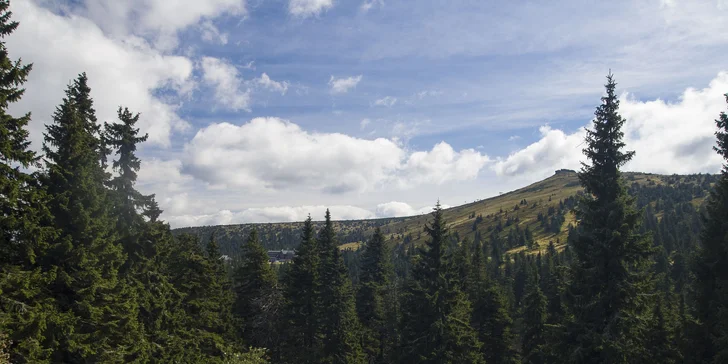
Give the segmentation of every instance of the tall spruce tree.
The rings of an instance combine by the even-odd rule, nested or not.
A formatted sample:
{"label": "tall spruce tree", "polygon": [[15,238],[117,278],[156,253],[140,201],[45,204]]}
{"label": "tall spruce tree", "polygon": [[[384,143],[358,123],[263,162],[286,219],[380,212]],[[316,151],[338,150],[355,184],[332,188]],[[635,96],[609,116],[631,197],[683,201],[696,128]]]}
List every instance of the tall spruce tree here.
{"label": "tall spruce tree", "polygon": [[116,227],[123,236],[122,239],[127,238],[122,243],[128,254],[133,255],[137,253],[135,238],[144,225],[144,221],[139,212],[148,205],[150,197],[144,196],[134,188],[141,162],[136,155],[137,145],[147,140],[148,135],[139,136],[139,129],[134,127],[139,119],[139,114],[133,114],[126,108],[119,107],[117,113],[119,121],[113,124],[105,123],[105,130],[103,134],[104,146],[115,151],[119,158],[112,163],[113,169],[118,173],[109,183],[112,191],[113,213],[116,218]]}
{"label": "tall spruce tree", "polygon": [[33,65],[11,60],[4,39],[18,27],[18,23],[10,20],[9,1],[1,0],[0,5],[0,83],[0,334],[6,335],[8,346],[1,349],[13,363],[45,362],[50,354],[45,345],[46,328],[45,323],[54,313],[54,305],[44,289],[49,276],[40,263],[47,250],[49,242],[55,231],[44,224],[49,217],[44,191],[37,184],[37,173],[28,173],[22,169],[39,166],[39,158],[29,147],[27,124],[30,120],[30,113],[15,117],[7,113],[9,105],[19,101],[25,91],[22,87]]}
{"label": "tall spruce tree", "polygon": [[320,256],[312,221],[310,215],[304,223],[301,235],[301,240],[289,271],[285,278],[285,298],[282,333],[283,338],[282,353],[283,361],[287,363],[319,363],[322,359],[321,353],[322,345],[317,314],[321,311],[319,298],[321,289],[319,275]]}
{"label": "tall spruce tree", "polygon": [[364,363],[364,357],[361,350],[361,340],[359,336],[359,322],[357,317],[353,290],[351,282],[339,248],[329,210],[327,209],[325,216],[325,223],[319,234],[318,242],[321,261],[319,268],[319,275],[321,282],[320,309],[319,313],[323,347],[323,354],[322,363]]}
{"label": "tall spruce tree", "polygon": [[609,363],[624,363],[646,360],[644,339],[646,332],[645,315],[649,307],[647,299],[651,290],[649,271],[651,248],[650,240],[638,234],[641,213],[635,209],[635,200],[628,195],[619,168],[633,157],[634,152],[623,152],[624,147],[622,127],[625,121],[619,114],[619,102],[615,93],[616,84],[611,73],[607,76],[606,93],[596,110],[592,130],[587,130],[585,154],[590,164],[584,164],[578,176],[586,192],[582,198],[576,211],[580,226],[578,234],[572,243],[575,259],[571,267],[571,281],[568,290],[569,306],[572,317],[567,324],[568,334],[564,339],[564,360],[572,362]]}
{"label": "tall spruce tree", "polygon": [[[717,138],[716,152],[725,159],[719,178],[709,195],[705,210],[707,215],[704,219],[703,229],[700,236],[700,246],[692,270],[695,276],[694,295],[694,315],[699,326],[692,331],[690,340],[692,344],[691,353],[695,362],[708,363],[718,363],[728,361],[728,114],[722,111],[716,122],[718,130],[715,134]],[[725,99],[728,103],[728,93]]]}
{"label": "tall spruce tree", "polygon": [[269,348],[279,344],[276,339],[277,311],[280,299],[277,294],[277,277],[270,264],[267,252],[259,242],[257,230],[252,229],[240,252],[242,259],[234,274],[234,289],[236,293],[234,311],[239,331],[246,345]]}
{"label": "tall spruce tree", "polygon": [[53,123],[47,126],[43,148],[46,156],[47,176],[44,182],[50,198],[49,207],[53,217],[53,226],[60,232],[42,263],[56,276],[48,288],[58,304],[59,315],[48,323],[51,334],[47,339],[52,351],[51,360],[66,362],[86,361],[105,362],[124,362],[140,359],[147,347],[137,320],[137,304],[134,292],[118,274],[119,268],[125,263],[126,257],[114,236],[113,223],[109,213],[110,200],[105,185],[108,181],[108,175],[102,167],[99,141],[92,104],[86,78],[83,73],[66,91],[66,97],[53,115]]}
{"label": "tall spruce tree", "polygon": [[394,272],[391,256],[391,252],[388,248],[380,229],[376,228],[374,234],[367,244],[362,255],[362,264],[360,278],[360,284],[357,294],[357,313],[364,330],[362,334],[363,348],[369,363],[384,363],[389,357],[393,340],[392,335],[391,322],[387,322],[393,308],[389,294],[392,287],[392,279]]}
{"label": "tall spruce tree", "polygon": [[449,235],[439,202],[432,213],[433,221],[424,228],[429,236],[425,249],[421,249],[412,269],[411,278],[408,280],[402,309],[403,322],[401,362],[436,363],[483,363],[483,358],[480,349],[482,345],[469,322],[472,311],[470,303],[457,281],[460,277],[457,268],[453,265],[452,256],[446,253]]}

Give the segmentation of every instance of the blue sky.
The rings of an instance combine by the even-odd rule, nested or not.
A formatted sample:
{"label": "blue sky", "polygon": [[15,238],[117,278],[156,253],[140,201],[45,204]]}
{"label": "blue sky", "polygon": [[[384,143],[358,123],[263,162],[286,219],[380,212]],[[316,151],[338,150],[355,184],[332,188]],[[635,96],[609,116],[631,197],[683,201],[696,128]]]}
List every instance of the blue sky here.
{"label": "blue sky", "polygon": [[331,207],[335,218],[362,218],[406,215],[424,212],[439,198],[445,205],[456,205],[508,191],[549,176],[557,168],[578,168],[582,136],[603,91],[604,77],[610,69],[615,73],[627,123],[627,145],[638,153],[627,169],[658,173],[716,173],[722,160],[712,150],[713,119],[727,106],[722,94],[728,92],[725,56],[728,50],[728,1],[665,0],[593,2],[332,0],[130,0],[83,0],[64,2],[45,0],[13,0],[10,5],[21,28],[7,40],[11,55],[35,63],[24,99],[13,110],[34,112],[31,130],[35,148],[40,149],[43,129],[68,82],[79,72],[88,72],[100,120],[111,121],[119,104],[142,113],[142,129],[151,136],[140,152],[143,162],[138,188],[156,194],[172,226],[224,223],[301,220],[308,212],[319,217],[325,207]]}

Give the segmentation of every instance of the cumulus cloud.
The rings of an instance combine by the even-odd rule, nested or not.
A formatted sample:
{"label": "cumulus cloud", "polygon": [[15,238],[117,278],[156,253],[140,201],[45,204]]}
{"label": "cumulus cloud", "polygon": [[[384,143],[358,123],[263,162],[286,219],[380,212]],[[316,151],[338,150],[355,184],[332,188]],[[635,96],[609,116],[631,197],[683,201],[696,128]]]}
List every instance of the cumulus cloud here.
{"label": "cumulus cloud", "polygon": [[389,96],[379,99],[377,99],[374,103],[375,106],[383,106],[390,107],[397,103],[397,98]]}
{"label": "cumulus cloud", "polygon": [[186,128],[188,124],[176,114],[178,103],[161,100],[153,94],[156,90],[165,89],[176,95],[185,95],[191,88],[192,62],[185,57],[165,55],[139,38],[133,37],[114,39],[109,37],[95,24],[86,18],[75,15],[59,16],[31,1],[12,1],[13,20],[20,22],[18,29],[6,40],[13,56],[35,64],[26,85],[26,96],[11,108],[20,112],[32,111],[33,119],[29,127],[34,148],[40,148],[44,123],[48,123],[56,105],[60,104],[65,89],[69,82],[81,72],[87,72],[99,121],[112,121],[116,119],[116,111],[119,105],[124,105],[136,112],[141,112],[140,127],[142,132],[149,133],[149,143],[165,146],[170,145],[170,136],[173,130]]}
{"label": "cumulus cloud", "polygon": [[177,44],[177,33],[181,30],[205,20],[213,19],[223,15],[244,17],[247,13],[245,0],[208,0],[204,1],[190,0],[137,0],[129,1],[107,0],[86,0],[82,11],[85,16],[102,26],[104,31],[118,37],[130,34],[154,38],[157,46],[167,50],[175,48]]}
{"label": "cumulus cloud", "polygon": [[256,81],[256,83],[266,89],[273,91],[279,92],[284,96],[287,90],[288,90],[289,84],[286,80],[281,82],[272,80],[265,72]]}
{"label": "cumulus cloud", "polygon": [[362,75],[348,77],[346,78],[336,78],[332,75],[328,83],[330,87],[331,93],[336,94],[340,94],[348,92],[351,88],[355,88],[362,78]]}
{"label": "cumulus cloud", "polygon": [[440,142],[430,151],[419,151],[411,154],[404,165],[404,178],[399,181],[407,185],[414,185],[426,183],[430,183],[441,184],[448,181],[457,181],[468,180],[476,178],[480,170],[489,162],[489,158],[472,149],[465,149],[457,152],[448,144],[444,142]]}
{"label": "cumulus cloud", "polygon": [[[391,201],[386,203],[378,204],[376,208],[376,217],[399,217],[420,215],[432,212],[434,206],[426,206],[419,208],[414,208],[410,205],[404,202],[395,201]],[[449,208],[449,205],[440,204],[442,208]]]}
{"label": "cumulus cloud", "polygon": [[185,148],[186,157],[183,164],[183,171],[214,186],[232,186],[268,190],[309,189],[330,193],[360,192],[391,184],[402,187],[430,183],[439,184],[447,181],[473,179],[489,158],[469,148],[458,153],[442,141],[431,150],[411,153],[392,140],[381,138],[372,140],[356,138],[338,133],[311,133],[290,122],[276,118],[256,118],[240,126],[227,123],[214,124],[200,130]]}
{"label": "cumulus cloud", "polygon": [[305,18],[318,15],[329,9],[333,7],[334,3],[333,0],[290,0],[288,9],[290,14],[298,17]]}
{"label": "cumulus cloud", "polygon": [[527,173],[533,175],[541,177],[551,174],[554,170],[562,168],[578,168],[581,157],[581,150],[578,146],[583,142],[585,134],[583,129],[571,134],[567,134],[560,130],[545,126],[539,128],[541,139],[534,143],[510,155],[505,159],[497,161],[493,167],[498,176],[513,176]]}
{"label": "cumulus cloud", "polygon": [[228,61],[212,57],[202,57],[201,66],[203,73],[203,80],[209,86],[214,87],[215,91],[215,100],[219,105],[235,111],[242,110],[250,111],[250,105],[251,99],[250,94],[250,90],[246,88],[237,68]]}
{"label": "cumulus cloud", "polygon": [[[728,89],[728,73],[722,72],[705,88],[700,90],[689,88],[674,102],[667,102],[663,100],[639,101],[629,94],[623,94],[620,98],[620,113],[627,120],[624,126],[626,149],[636,151],[635,158],[625,166],[625,170],[666,174],[679,173],[715,173],[720,169],[722,158],[711,149],[715,142],[714,133],[716,129],[714,121],[725,108],[725,99],[723,95]],[[550,174],[556,169],[563,168],[579,169],[579,161],[584,160],[582,152],[585,133],[583,127],[575,132],[568,134],[563,131],[544,126],[540,128],[541,139],[495,163],[493,168],[498,175],[512,176],[526,174],[541,178]]]}

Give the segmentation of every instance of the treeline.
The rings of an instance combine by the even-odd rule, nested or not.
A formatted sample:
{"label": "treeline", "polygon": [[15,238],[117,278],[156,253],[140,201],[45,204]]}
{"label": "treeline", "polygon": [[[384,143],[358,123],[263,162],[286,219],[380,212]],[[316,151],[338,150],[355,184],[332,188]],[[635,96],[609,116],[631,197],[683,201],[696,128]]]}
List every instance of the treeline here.
{"label": "treeline", "polygon": [[[340,237],[328,211],[318,227],[308,218],[299,230],[296,256],[291,264],[271,266],[257,230],[251,228],[233,260],[224,259],[217,236],[173,235],[152,195],[143,195],[134,188],[140,164],[135,148],[147,138],[135,128],[140,116],[120,107],[117,122],[99,124],[85,73],[70,83],[45,132],[42,157],[29,149],[27,126],[30,114],[15,117],[7,113],[8,105],[19,100],[31,66],[9,58],[3,41],[0,46],[0,361],[16,363],[635,363],[721,363],[728,359],[728,164],[716,179],[699,181],[709,187],[702,210],[693,205],[693,196],[703,193],[678,179],[663,186],[629,185],[619,170],[634,154],[624,150],[621,115],[611,74],[585,143],[587,162],[578,174],[585,193],[561,202],[539,218],[544,230],[561,223],[567,211],[575,211],[578,224],[570,226],[567,242],[561,251],[553,241],[541,252],[507,253],[514,246],[534,244],[529,230],[520,228],[516,218],[502,221],[502,231],[477,232],[472,240],[450,234],[439,203],[424,229],[425,245],[389,245],[378,228],[361,251],[340,251]],[[728,115],[722,113],[717,121],[717,152],[728,161]],[[0,0],[0,35],[8,37],[18,25],[10,20],[7,0]],[[529,208],[524,200],[513,209]]]}
{"label": "treeline", "polygon": [[[205,226],[178,228],[173,230],[174,235],[186,234],[196,235],[202,242],[214,233],[219,244],[221,253],[235,259],[240,255],[240,241],[249,235],[252,230],[256,230],[261,243],[267,250],[294,250],[300,242],[301,233],[304,226],[304,222],[293,222],[289,223],[266,223],[217,226]],[[342,244],[366,241],[370,236],[366,233],[371,229],[389,224],[396,220],[406,220],[406,218],[380,218],[382,219],[339,221],[334,222],[338,241]],[[313,221],[314,228],[318,230],[324,226],[324,221]]]}

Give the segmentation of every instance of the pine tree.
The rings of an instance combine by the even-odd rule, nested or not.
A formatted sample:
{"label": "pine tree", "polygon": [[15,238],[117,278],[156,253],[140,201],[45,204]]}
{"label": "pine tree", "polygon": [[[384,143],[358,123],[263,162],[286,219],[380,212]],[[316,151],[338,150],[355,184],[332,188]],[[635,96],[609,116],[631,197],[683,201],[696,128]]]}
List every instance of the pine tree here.
{"label": "pine tree", "polygon": [[650,241],[637,233],[642,215],[635,208],[635,200],[628,195],[619,168],[633,157],[634,152],[623,152],[624,145],[622,127],[625,121],[618,113],[619,104],[615,92],[616,85],[611,74],[607,76],[606,93],[596,111],[592,130],[587,130],[585,154],[592,164],[584,164],[578,176],[587,193],[582,197],[576,212],[580,226],[578,234],[572,243],[575,259],[571,267],[572,271],[569,293],[569,306],[573,319],[567,323],[569,336],[564,339],[566,360],[574,362],[619,363],[646,360],[644,339],[645,333],[644,316],[648,307],[647,293],[651,291],[649,272],[651,250]]}
{"label": "pine tree", "polygon": [[403,315],[402,350],[400,362],[437,363],[482,363],[481,344],[469,321],[472,312],[469,301],[457,282],[458,272],[452,261],[453,257],[446,253],[448,233],[439,202],[433,212],[433,221],[424,228],[429,236],[425,249],[421,249],[412,269],[411,277],[407,283],[402,311]]}
{"label": "pine tree", "polygon": [[285,363],[317,363],[321,361],[322,340],[319,330],[319,323],[316,316],[321,309],[319,299],[321,289],[319,275],[320,256],[318,244],[314,236],[314,228],[310,215],[304,223],[301,235],[301,242],[296,250],[296,255],[285,279],[285,301],[283,317],[284,322],[282,332],[284,346],[282,356]]}
{"label": "pine tree", "polygon": [[[709,195],[705,210],[707,214],[700,237],[700,246],[692,270],[695,276],[694,295],[694,314],[699,326],[692,330],[691,337],[693,344],[692,353],[695,357],[695,361],[720,363],[728,360],[728,286],[728,219],[728,114],[722,112],[716,122],[718,129],[716,133],[717,143],[716,152],[726,160],[718,179]],[[728,93],[725,99],[728,103]]]}
{"label": "pine tree", "polygon": [[319,234],[318,242],[321,261],[319,268],[319,275],[321,282],[320,309],[319,313],[323,347],[323,356],[322,363],[364,363],[364,357],[361,351],[361,340],[358,334],[359,330],[359,322],[356,315],[356,310],[352,285],[338,245],[330,214],[327,208],[325,219],[325,223]]}
{"label": "pine tree", "polygon": [[527,286],[527,292],[524,301],[523,323],[524,327],[522,340],[523,356],[523,363],[536,364],[546,363],[548,350],[546,341],[547,337],[546,329],[547,309],[547,301],[538,284],[538,278],[536,274],[531,274]]}
{"label": "pine tree", "polygon": [[234,312],[239,326],[241,336],[247,345],[269,348],[279,344],[276,339],[277,312],[280,300],[277,294],[277,277],[270,264],[267,252],[259,242],[257,230],[253,228],[250,233],[240,252],[242,259],[235,272],[234,285],[236,294]]}
{"label": "pine tree", "polygon": [[43,147],[48,171],[44,182],[50,196],[49,207],[53,217],[53,226],[60,232],[42,262],[56,279],[47,288],[58,304],[59,315],[48,322],[50,335],[46,338],[53,351],[50,360],[68,362],[84,361],[107,362],[126,362],[143,356],[146,346],[137,319],[137,306],[135,292],[118,275],[119,268],[125,263],[126,258],[121,247],[117,244],[109,211],[109,197],[105,185],[109,179],[101,164],[97,128],[85,75],[82,74],[67,90],[66,97],[53,116],[53,124],[48,125]]}
{"label": "pine tree", "polygon": [[15,363],[40,362],[47,360],[49,352],[43,343],[48,317],[54,315],[54,305],[43,288],[50,277],[42,268],[41,259],[47,253],[48,245],[54,234],[54,229],[47,227],[45,223],[50,217],[44,191],[37,185],[37,173],[29,174],[21,168],[39,167],[39,158],[29,147],[27,126],[30,120],[30,113],[15,118],[7,112],[8,107],[21,99],[25,91],[22,87],[32,69],[32,65],[10,60],[4,39],[18,27],[18,23],[10,20],[9,1],[1,0],[0,5],[0,55],[0,290],[0,334],[5,335],[11,345],[2,348],[2,358],[5,354]]}
{"label": "pine tree", "polygon": [[393,266],[391,260],[391,253],[386,244],[380,229],[376,228],[375,232],[364,249],[362,256],[362,271],[360,277],[360,284],[356,298],[358,316],[364,329],[363,336],[363,349],[370,363],[384,363],[391,353],[392,333],[392,323],[387,321],[393,309],[389,294],[393,287],[391,279],[394,274]]}

